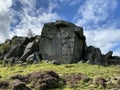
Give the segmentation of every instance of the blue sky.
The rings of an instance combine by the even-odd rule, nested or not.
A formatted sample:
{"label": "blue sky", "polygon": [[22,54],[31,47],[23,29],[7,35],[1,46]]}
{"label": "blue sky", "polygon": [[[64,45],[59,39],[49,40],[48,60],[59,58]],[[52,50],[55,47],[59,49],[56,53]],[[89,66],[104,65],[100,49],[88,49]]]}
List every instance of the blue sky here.
{"label": "blue sky", "polygon": [[54,21],[60,19],[72,22],[75,24],[84,28],[84,33],[86,36],[87,45],[93,45],[93,46],[101,48],[102,52],[102,53],[106,53],[107,51],[112,50],[114,51],[114,55],[119,55],[120,57],[120,0],[0,0],[0,43],[4,42],[5,40],[6,39],[11,38],[15,35],[22,36],[26,36],[26,32],[30,29],[37,35],[40,35],[44,23]]}

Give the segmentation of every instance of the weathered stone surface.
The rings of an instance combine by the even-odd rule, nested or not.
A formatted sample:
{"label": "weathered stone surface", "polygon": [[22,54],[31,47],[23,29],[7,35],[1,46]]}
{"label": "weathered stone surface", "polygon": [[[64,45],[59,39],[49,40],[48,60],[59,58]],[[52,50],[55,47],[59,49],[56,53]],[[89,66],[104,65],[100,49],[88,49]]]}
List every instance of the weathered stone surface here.
{"label": "weathered stone surface", "polygon": [[41,59],[42,58],[39,52],[34,52],[34,53],[28,56],[26,60],[28,61],[26,62],[31,64],[34,63],[38,63]]}
{"label": "weathered stone surface", "polygon": [[4,59],[10,58],[13,57],[19,58],[23,53],[25,48],[25,46],[28,42],[28,38],[26,37],[20,37],[14,36],[11,41],[6,41],[6,44],[7,42],[9,47],[4,57]]}
{"label": "weathered stone surface", "polygon": [[88,61],[90,64],[94,64],[101,65],[103,61],[102,62],[102,57],[101,52],[99,48],[96,48],[92,46],[89,46],[87,49],[87,55]]}
{"label": "weathered stone surface", "polygon": [[[38,37],[34,38],[36,37],[32,37],[31,39],[30,37],[30,41],[25,48],[23,55],[19,58],[19,60],[24,61],[26,61],[27,57],[29,60],[29,56],[35,53],[35,52],[39,52],[39,43],[38,45],[39,40]],[[40,58],[40,57],[39,56],[39,58]],[[34,57],[34,59],[35,59],[35,58]],[[37,59],[37,58],[36,57],[36,59]]]}
{"label": "weathered stone surface", "polygon": [[74,63],[80,61],[84,56],[85,58],[85,50],[86,46],[85,37],[83,34],[83,29],[80,27],[78,27],[71,23],[63,21],[62,21],[59,20],[54,23],[46,23],[43,28],[41,37],[40,42],[39,44],[42,57],[42,59],[49,60],[56,60],[60,62],[61,63]]}
{"label": "weathered stone surface", "polygon": [[113,52],[114,51],[110,51],[104,55],[103,60],[105,61],[102,61],[108,65],[115,64],[120,64],[120,57],[118,56],[112,56]]}
{"label": "weathered stone surface", "polygon": [[113,51],[109,51],[109,52],[105,54],[104,59],[106,60],[112,58]]}

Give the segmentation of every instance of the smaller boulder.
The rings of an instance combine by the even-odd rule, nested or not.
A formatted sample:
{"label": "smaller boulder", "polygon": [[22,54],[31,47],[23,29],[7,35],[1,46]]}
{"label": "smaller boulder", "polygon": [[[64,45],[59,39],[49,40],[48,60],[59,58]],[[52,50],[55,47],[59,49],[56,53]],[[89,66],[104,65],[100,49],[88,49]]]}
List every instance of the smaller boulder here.
{"label": "smaller boulder", "polygon": [[100,65],[103,63],[102,56],[101,52],[99,48],[96,48],[92,46],[89,46],[87,49],[87,55],[88,61],[87,62],[91,64],[95,64]]}
{"label": "smaller boulder", "polygon": [[41,60],[41,56],[39,52],[34,52],[34,53],[29,56],[28,56],[26,60],[28,64],[37,63]]}
{"label": "smaller boulder", "polygon": [[112,58],[113,51],[109,51],[109,52],[105,54],[104,59],[106,60]]}

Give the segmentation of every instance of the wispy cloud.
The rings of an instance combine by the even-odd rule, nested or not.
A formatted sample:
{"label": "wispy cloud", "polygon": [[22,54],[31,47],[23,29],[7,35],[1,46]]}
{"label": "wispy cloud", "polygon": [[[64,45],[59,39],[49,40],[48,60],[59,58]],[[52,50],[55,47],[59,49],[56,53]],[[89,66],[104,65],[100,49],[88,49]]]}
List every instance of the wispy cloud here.
{"label": "wispy cloud", "polygon": [[72,6],[77,4],[82,1],[80,0],[60,0],[60,2],[61,2],[68,5]]}
{"label": "wispy cloud", "polygon": [[78,11],[74,18],[74,19],[78,25],[87,26],[87,28],[90,24],[90,27],[98,27],[99,24],[104,21],[108,19],[110,19],[108,18],[112,16],[113,15],[109,15],[113,13],[117,6],[117,1],[115,0],[110,1],[108,0],[86,0],[86,1],[83,5],[79,7]]}
{"label": "wispy cloud", "polygon": [[47,9],[43,8],[45,7],[40,7],[38,10],[35,6],[37,2],[35,1],[37,0],[21,0],[20,2],[24,5],[25,3],[25,7],[23,7],[21,12],[14,11],[14,14],[17,14],[15,15],[12,16],[16,16],[18,14],[21,15],[20,19],[19,24],[17,24],[14,30],[14,34],[18,35],[19,36],[26,36],[26,34],[27,30],[31,29],[35,34],[39,34],[40,35],[43,24],[47,22],[53,21],[60,18],[60,17],[57,13],[53,12],[52,12],[54,8],[58,7],[57,6],[56,2],[55,5],[53,2],[49,2],[49,5]]}
{"label": "wispy cloud", "polygon": [[105,0],[86,0],[86,1],[83,5],[79,7],[78,11],[74,18],[74,22],[75,21],[77,25],[82,26],[84,27],[86,38],[87,36],[87,44],[90,45],[91,45],[101,48],[102,52],[105,53],[109,51],[110,50],[116,51],[115,52],[116,55],[120,54],[120,53],[118,53],[119,51],[115,49],[120,43],[120,29],[117,28],[119,21],[114,19],[114,12],[116,9],[118,5],[118,4],[117,0],[111,0],[113,1]]}
{"label": "wispy cloud", "polygon": [[106,53],[110,50],[112,50],[116,52],[113,54],[117,54],[118,55],[120,53],[117,53],[117,49],[115,49],[118,45],[119,47],[120,41],[120,30],[118,29],[114,30],[116,29],[106,28],[108,29],[100,30],[93,30],[95,31],[91,30],[89,31],[87,30],[86,29],[85,34],[87,39],[87,43],[88,45],[92,45],[96,47],[98,47],[103,51],[101,52]]}

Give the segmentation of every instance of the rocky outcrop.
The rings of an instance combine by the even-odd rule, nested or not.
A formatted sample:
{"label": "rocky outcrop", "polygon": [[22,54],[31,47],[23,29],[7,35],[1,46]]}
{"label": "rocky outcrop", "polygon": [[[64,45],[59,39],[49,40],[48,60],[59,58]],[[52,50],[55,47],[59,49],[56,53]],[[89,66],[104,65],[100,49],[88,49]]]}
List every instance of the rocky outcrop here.
{"label": "rocky outcrop", "polygon": [[[8,40],[2,45],[6,45],[8,47],[5,47],[5,48],[1,54],[2,57],[4,57],[5,63],[8,64],[13,65],[10,63],[15,63],[15,62],[17,63],[23,61],[21,62],[26,62],[26,60],[29,61],[28,59],[32,60],[33,61],[37,61],[41,60],[41,57],[39,51],[39,45],[38,43],[40,39],[40,36],[30,37],[32,38],[25,37],[21,37],[15,36],[11,39],[13,40]],[[30,56],[33,55],[33,58]]]}
{"label": "rocky outcrop", "polygon": [[[83,33],[83,28],[81,27],[79,27],[72,23],[61,20],[57,20],[56,22],[52,22],[44,24],[44,26],[42,30],[41,36],[29,37],[21,37],[15,36],[11,39],[13,40],[6,40],[5,43],[1,44],[0,45],[0,59],[3,59],[4,59],[4,64],[8,64],[13,65],[13,63],[20,63],[27,62],[31,64],[32,63],[36,63],[41,60],[49,60],[47,61],[52,62],[55,64],[67,64],[80,62],[87,62],[91,64],[103,65],[116,64],[120,64],[120,57],[118,56],[112,56],[113,51],[110,51],[104,55],[102,54],[100,49],[93,46],[88,46],[87,48],[86,42],[86,38]],[[0,62],[1,64],[2,60]]]}
{"label": "rocky outcrop", "polygon": [[118,56],[112,56],[113,52],[114,51],[110,51],[104,55],[103,60],[105,61],[102,61],[108,65],[113,64],[120,64],[120,57]]}
{"label": "rocky outcrop", "polygon": [[86,44],[85,40],[85,36],[83,34],[83,28],[75,26],[74,24],[68,22],[62,21],[57,21],[54,23],[46,23],[43,28],[41,36],[40,42],[39,44],[42,57],[42,59],[49,60],[56,60],[60,62],[61,63],[75,63],[79,61],[85,57]]}

